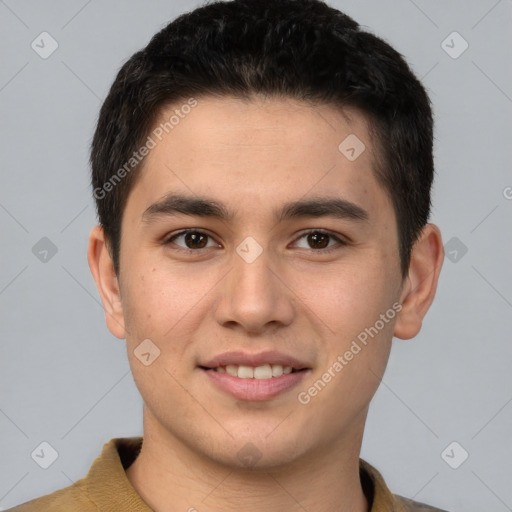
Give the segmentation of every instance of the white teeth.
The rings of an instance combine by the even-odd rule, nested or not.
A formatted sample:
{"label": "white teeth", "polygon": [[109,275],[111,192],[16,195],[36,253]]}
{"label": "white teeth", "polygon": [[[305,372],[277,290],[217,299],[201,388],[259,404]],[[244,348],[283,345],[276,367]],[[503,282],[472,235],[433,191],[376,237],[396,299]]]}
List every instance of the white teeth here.
{"label": "white teeth", "polygon": [[284,374],[289,374],[293,371],[291,366],[284,366],[277,364],[265,364],[261,366],[254,367],[243,365],[228,365],[224,367],[221,366],[214,369],[219,373],[226,373],[232,376],[244,379],[248,379],[252,378],[262,380],[269,379],[273,377],[278,377]]}
{"label": "white teeth", "polygon": [[247,366],[241,365],[238,368],[238,377],[246,379],[250,378],[254,378],[254,369],[255,368]]}
{"label": "white teeth", "polygon": [[227,365],[226,367],[226,371],[229,375],[234,376],[238,376],[238,367],[234,365]]}
{"label": "white teeth", "polygon": [[272,365],[272,376],[274,377],[278,377],[282,375],[283,373],[283,367],[280,365]]}
{"label": "white teeth", "polygon": [[268,379],[272,378],[273,375],[271,366],[269,364],[265,364],[265,365],[254,368],[254,378],[257,379]]}

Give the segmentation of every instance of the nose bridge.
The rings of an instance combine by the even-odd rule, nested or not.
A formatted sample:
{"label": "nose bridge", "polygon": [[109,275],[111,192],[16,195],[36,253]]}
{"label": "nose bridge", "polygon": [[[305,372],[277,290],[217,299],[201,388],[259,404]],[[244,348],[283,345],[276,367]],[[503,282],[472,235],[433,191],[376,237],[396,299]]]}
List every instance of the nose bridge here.
{"label": "nose bridge", "polygon": [[271,267],[272,261],[269,251],[249,240],[239,245],[233,259],[233,287],[231,291],[233,298],[237,298],[237,303],[248,308],[254,308],[258,306],[263,309],[264,304],[268,306],[277,296],[274,290],[275,284],[271,281],[275,280]]}
{"label": "nose bridge", "polygon": [[[272,287],[271,278],[273,274],[271,267],[271,262],[266,255],[261,255],[256,260],[249,262],[238,257],[234,258],[234,270],[233,274],[235,290],[239,289],[242,294],[241,300],[247,300],[251,295],[263,297],[263,295],[267,295],[271,296],[270,292]],[[247,294],[243,292],[248,292]]]}
{"label": "nose bridge", "polygon": [[270,251],[265,249],[249,236],[236,249],[236,254],[233,254],[232,270],[227,277],[221,299],[216,311],[217,321],[224,325],[236,323],[247,330],[256,331],[264,329],[269,324],[279,324],[288,325],[293,319],[293,308],[288,291],[276,276],[278,266],[274,260]]}

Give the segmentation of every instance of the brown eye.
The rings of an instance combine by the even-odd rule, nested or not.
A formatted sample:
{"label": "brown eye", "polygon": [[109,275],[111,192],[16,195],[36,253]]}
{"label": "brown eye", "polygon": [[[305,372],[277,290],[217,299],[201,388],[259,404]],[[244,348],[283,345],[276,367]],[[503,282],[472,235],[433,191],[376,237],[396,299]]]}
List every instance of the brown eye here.
{"label": "brown eye", "polygon": [[310,247],[316,249],[323,249],[329,245],[330,237],[328,234],[318,232],[314,232],[307,235],[307,241]]}
{"label": "brown eye", "polygon": [[221,246],[209,235],[201,231],[189,230],[187,231],[182,231],[170,237],[165,243],[168,244],[174,244],[182,249],[197,250]]}
{"label": "brown eye", "polygon": [[190,232],[185,234],[184,239],[186,246],[191,249],[200,249],[206,247],[208,240],[208,236],[202,233],[196,232]]}
{"label": "brown eye", "polygon": [[348,244],[342,237],[334,233],[322,230],[311,230],[305,233],[297,239],[294,245],[301,249],[307,249],[325,253],[339,249]]}

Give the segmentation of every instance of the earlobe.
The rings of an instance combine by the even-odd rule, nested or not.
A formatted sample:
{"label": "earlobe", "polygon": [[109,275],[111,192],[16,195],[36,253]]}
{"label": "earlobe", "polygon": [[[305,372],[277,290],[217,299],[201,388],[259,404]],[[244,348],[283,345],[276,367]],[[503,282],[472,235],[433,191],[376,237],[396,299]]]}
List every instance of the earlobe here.
{"label": "earlobe", "polygon": [[121,297],[118,278],[116,274],[103,229],[99,226],[95,226],[91,231],[89,236],[88,257],[89,266],[100,295],[105,313],[107,326],[112,334],[118,338],[123,339],[126,337],[126,332]]}
{"label": "earlobe", "polygon": [[439,228],[433,224],[426,224],[412,249],[408,275],[405,280],[401,295],[402,308],[395,324],[394,335],[401,339],[410,339],[417,335],[421,328],[423,319],[431,305],[435,295],[438,281],[444,257],[444,253],[441,234]]}

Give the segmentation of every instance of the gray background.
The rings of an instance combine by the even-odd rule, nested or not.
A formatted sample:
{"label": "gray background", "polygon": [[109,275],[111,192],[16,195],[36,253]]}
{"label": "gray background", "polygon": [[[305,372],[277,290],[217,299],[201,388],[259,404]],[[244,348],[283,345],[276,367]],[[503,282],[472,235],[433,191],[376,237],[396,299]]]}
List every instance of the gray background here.
{"label": "gray background", "polygon": [[[1,116],[0,261],[1,348],[0,361],[0,507],[5,508],[68,485],[84,475],[106,441],[113,437],[141,435],[141,401],[129,372],[124,342],[111,336],[104,323],[104,314],[86,260],[87,236],[96,219],[89,184],[88,149],[99,106],[121,64],[174,16],[200,4],[194,1],[24,1],[0,0],[0,38],[1,42],[0,99]],[[371,409],[361,455],[381,470],[392,491],[454,511],[512,510],[512,385],[510,333],[512,329],[512,203],[511,141],[512,79],[511,54],[512,2],[508,0],[451,1],[431,0],[331,0],[332,4],[389,41],[404,55],[429,89],[436,114],[436,153],[437,173],[432,221],[441,226],[445,243],[451,240],[436,299],[416,340],[395,341],[388,369]],[[30,46],[46,30],[60,45],[48,59],[42,59]],[[30,455],[45,440],[58,452],[58,458],[46,471]],[[40,253],[43,236],[50,239],[57,249],[56,255]],[[456,36],[445,39],[456,30],[470,46],[455,59],[464,42]],[[440,455],[453,440],[460,444],[446,458]],[[455,470],[447,464],[460,462],[464,449],[470,457]]]}

